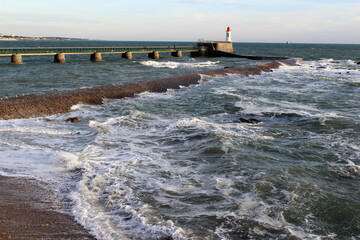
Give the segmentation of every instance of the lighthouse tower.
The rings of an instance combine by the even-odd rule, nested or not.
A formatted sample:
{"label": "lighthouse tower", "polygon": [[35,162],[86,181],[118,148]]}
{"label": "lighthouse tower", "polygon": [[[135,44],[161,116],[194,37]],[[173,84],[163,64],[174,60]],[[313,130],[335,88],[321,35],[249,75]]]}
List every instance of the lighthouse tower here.
{"label": "lighthouse tower", "polygon": [[231,35],[231,31],[229,26],[228,25],[226,32],[226,41],[228,42],[232,42]]}

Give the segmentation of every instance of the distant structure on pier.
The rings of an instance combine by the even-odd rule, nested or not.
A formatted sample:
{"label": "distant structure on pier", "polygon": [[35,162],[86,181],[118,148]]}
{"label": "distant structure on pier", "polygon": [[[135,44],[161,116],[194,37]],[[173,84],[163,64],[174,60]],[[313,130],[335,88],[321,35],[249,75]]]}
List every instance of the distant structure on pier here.
{"label": "distant structure on pier", "polygon": [[223,54],[219,52],[230,52],[230,53],[234,52],[233,47],[233,43],[231,37],[231,30],[229,26],[228,26],[226,30],[226,41],[208,41],[201,39],[198,40],[197,46],[200,47],[200,51],[198,52],[191,53],[192,56],[199,56],[197,55],[203,56],[214,57],[218,57],[223,55]]}

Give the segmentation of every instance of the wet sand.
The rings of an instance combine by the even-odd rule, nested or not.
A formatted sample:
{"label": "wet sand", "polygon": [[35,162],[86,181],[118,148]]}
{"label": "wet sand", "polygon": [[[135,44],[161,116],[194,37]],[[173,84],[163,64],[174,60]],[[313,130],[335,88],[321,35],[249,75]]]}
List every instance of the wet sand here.
{"label": "wet sand", "polygon": [[95,239],[86,229],[76,222],[72,216],[60,212],[61,208],[55,199],[55,194],[35,180],[21,177],[6,177],[0,175],[0,240],[7,239]]}

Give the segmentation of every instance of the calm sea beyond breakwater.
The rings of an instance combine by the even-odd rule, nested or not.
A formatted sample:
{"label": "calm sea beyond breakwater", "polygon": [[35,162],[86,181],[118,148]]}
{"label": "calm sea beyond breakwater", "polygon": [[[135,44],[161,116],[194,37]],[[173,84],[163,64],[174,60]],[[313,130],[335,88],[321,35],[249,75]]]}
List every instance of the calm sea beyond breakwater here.
{"label": "calm sea beyond breakwater", "polygon": [[[28,176],[47,182],[56,193],[58,203],[66,203],[66,210],[71,214],[98,239],[356,239],[360,238],[360,64],[360,45],[234,43],[234,53],[245,55],[276,56],[305,59],[296,66],[284,66],[259,75],[247,76],[236,74],[214,77],[203,75],[199,84],[161,93],[144,92],[133,97],[115,100],[104,99],[103,105],[77,104],[67,113],[28,119],[0,120],[0,174],[11,176]],[[0,98],[39,94],[137,82],[233,67],[248,66],[270,62],[231,58],[192,58],[184,53],[182,58],[171,57],[170,53],[160,53],[160,60],[149,59],[146,54],[134,54],[132,59],[123,59],[117,54],[103,54],[101,62],[91,62],[88,55],[67,55],[65,64],[55,64],[52,56],[24,56],[22,65],[10,64],[10,57],[0,57]],[[171,45],[192,46],[197,43],[76,41],[72,42],[0,42],[0,47],[165,46]],[[66,122],[72,118],[78,118],[78,122]]]}

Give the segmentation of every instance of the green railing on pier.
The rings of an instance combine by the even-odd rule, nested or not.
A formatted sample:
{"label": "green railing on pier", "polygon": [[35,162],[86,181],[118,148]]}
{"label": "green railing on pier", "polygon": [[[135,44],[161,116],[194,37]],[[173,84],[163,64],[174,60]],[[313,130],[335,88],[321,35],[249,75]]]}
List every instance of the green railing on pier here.
{"label": "green railing on pier", "polygon": [[140,52],[152,52],[156,51],[161,52],[174,52],[178,51],[189,52],[198,51],[201,49],[197,46],[177,46],[171,45],[173,46],[152,46],[146,47],[148,46],[142,47],[33,47],[11,48],[0,48],[0,55],[23,54],[32,54],[36,55],[47,54],[55,54],[60,53],[69,54],[73,53],[79,54],[84,53],[92,53],[96,52],[103,53],[114,53],[135,52],[133,53]]}

